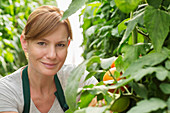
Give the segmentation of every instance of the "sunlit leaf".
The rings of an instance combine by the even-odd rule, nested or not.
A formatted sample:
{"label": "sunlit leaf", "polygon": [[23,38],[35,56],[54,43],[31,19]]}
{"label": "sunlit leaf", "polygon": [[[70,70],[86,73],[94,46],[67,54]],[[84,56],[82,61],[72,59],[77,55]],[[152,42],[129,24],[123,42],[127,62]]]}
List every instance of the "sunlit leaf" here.
{"label": "sunlit leaf", "polygon": [[116,4],[116,5],[121,11],[125,13],[129,13],[134,10],[135,10],[138,5],[139,4],[141,0],[114,0]]}
{"label": "sunlit leaf", "polygon": [[109,88],[104,85],[100,85],[98,86],[94,86],[94,87],[90,89],[89,88],[85,88],[82,90],[88,90],[91,94],[96,95],[101,94],[105,95],[107,92]]}
{"label": "sunlit leaf", "polygon": [[[149,66],[153,66],[158,64],[165,60],[168,56],[164,54],[160,53],[152,53],[148,54],[144,56],[137,60],[129,66],[123,75],[124,76],[126,76],[131,75],[131,74],[136,72],[140,70],[138,69],[142,69],[142,67]],[[149,71],[147,68],[146,71],[148,70]],[[143,71],[145,70],[144,68]]]}
{"label": "sunlit leaf", "polygon": [[7,63],[6,63],[4,58],[1,56],[0,57],[0,62],[2,63],[2,67],[6,72],[7,70]]}
{"label": "sunlit leaf", "polygon": [[144,22],[146,25],[147,30],[149,34],[149,36],[156,51],[161,51],[162,46],[167,36],[169,31],[170,21],[170,15],[164,11],[159,10],[154,8],[155,7],[147,6],[145,11],[144,18]]}
{"label": "sunlit leaf", "polygon": [[105,32],[112,28],[112,26],[108,25],[106,26],[102,26],[99,30],[98,35],[97,33],[98,36],[104,32]]}
{"label": "sunlit leaf", "polygon": [[92,26],[86,30],[86,35],[85,33],[86,37],[89,37],[94,34],[96,29],[97,29],[97,28],[96,24],[95,26]]}
{"label": "sunlit leaf", "polygon": [[89,45],[89,49],[90,48],[94,45],[98,43],[100,40],[101,39],[96,39]]}
{"label": "sunlit leaf", "polygon": [[148,100],[143,100],[137,103],[137,106],[131,108],[127,113],[149,113],[153,111],[155,111],[159,109],[162,109],[168,106],[166,105],[165,101],[162,100],[158,98],[152,98]]}
{"label": "sunlit leaf", "polygon": [[119,34],[124,30],[128,27],[127,26],[126,27],[125,22],[129,21],[131,19],[129,18],[128,18],[124,20],[118,25],[118,30]]}
{"label": "sunlit leaf", "polygon": [[14,60],[13,54],[11,52],[7,51],[6,51],[4,55],[5,59],[9,62],[13,62]]}
{"label": "sunlit leaf", "polygon": [[72,0],[72,1],[68,8],[64,13],[62,19],[63,20],[67,18],[73,14],[77,11],[84,5],[85,5],[86,0]]}
{"label": "sunlit leaf", "polygon": [[165,67],[169,70],[170,70],[170,60],[167,60],[165,63]]}
{"label": "sunlit leaf", "polygon": [[112,36],[119,36],[118,30],[117,26],[115,29],[114,27],[111,31]]}
{"label": "sunlit leaf", "polygon": [[160,86],[161,91],[162,90],[164,94],[170,94],[170,84],[168,83],[161,83]]}
{"label": "sunlit leaf", "polygon": [[112,63],[117,57],[113,56],[113,57],[103,59],[99,59],[101,60],[101,67],[104,69],[106,69],[110,67]]}

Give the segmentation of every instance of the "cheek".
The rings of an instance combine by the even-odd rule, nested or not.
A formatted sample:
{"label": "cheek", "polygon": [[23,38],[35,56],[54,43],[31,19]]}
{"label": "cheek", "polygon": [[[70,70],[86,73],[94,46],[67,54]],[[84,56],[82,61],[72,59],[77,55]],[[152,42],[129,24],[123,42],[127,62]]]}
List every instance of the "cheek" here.
{"label": "cheek", "polygon": [[57,53],[58,58],[63,61],[64,59],[64,62],[67,56],[67,49],[62,51],[61,51]]}
{"label": "cheek", "polygon": [[28,57],[30,57],[32,59],[38,59],[43,57],[45,53],[45,51],[35,48],[30,48],[28,51]]}

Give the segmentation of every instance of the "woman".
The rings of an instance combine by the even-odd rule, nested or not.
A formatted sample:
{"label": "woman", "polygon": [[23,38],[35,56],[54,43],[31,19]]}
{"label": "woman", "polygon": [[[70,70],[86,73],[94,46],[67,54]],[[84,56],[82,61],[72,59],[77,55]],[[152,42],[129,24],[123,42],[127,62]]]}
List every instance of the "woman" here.
{"label": "woman", "polygon": [[[27,57],[28,61],[28,65],[21,68],[15,72],[1,79],[0,80],[0,113],[29,113],[27,112],[34,113],[61,113],[68,109],[68,107],[65,101],[64,95],[62,89],[64,90],[66,85],[66,81],[71,71],[74,67],[71,65],[67,66],[63,65],[65,61],[67,54],[67,50],[69,45],[72,38],[72,33],[70,24],[68,19],[60,21],[62,17],[63,13],[57,8],[53,6],[41,6],[31,13],[27,21],[27,23],[20,38],[21,44],[24,51]],[[94,84],[97,82],[95,78],[91,78],[82,85],[84,85],[93,83]]]}

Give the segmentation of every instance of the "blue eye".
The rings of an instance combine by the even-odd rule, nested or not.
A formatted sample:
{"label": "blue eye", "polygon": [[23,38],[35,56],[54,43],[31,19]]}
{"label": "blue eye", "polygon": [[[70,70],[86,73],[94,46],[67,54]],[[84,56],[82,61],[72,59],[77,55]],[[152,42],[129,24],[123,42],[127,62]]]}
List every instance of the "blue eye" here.
{"label": "blue eye", "polygon": [[36,44],[43,46],[47,43],[44,42],[39,42]]}

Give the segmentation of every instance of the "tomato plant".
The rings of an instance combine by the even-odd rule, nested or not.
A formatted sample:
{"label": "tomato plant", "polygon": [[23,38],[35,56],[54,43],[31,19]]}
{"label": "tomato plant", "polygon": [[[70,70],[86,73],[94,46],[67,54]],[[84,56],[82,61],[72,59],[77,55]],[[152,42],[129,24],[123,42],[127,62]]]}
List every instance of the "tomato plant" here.
{"label": "tomato plant", "polygon": [[[90,0],[81,0],[83,1],[73,0],[65,14],[65,17],[74,13],[69,8],[72,7],[81,2],[78,9],[85,4],[85,8],[82,10],[83,20],[81,27],[83,28],[83,34],[84,40],[82,44],[85,50],[83,56],[85,59],[73,72],[68,80],[66,91],[66,99],[70,109],[66,112],[71,113],[73,112],[78,113],[88,113],[93,112],[100,113],[113,111],[111,112],[144,113],[166,113],[170,111],[170,44],[170,1],[166,0]],[[117,74],[124,73],[119,78],[126,78],[112,85],[107,85],[103,83],[102,79],[106,71],[108,71],[113,61],[117,72],[113,76]],[[91,76],[95,76],[100,82],[96,85],[92,85],[86,86],[81,89],[78,88],[80,78],[84,74],[85,70],[89,72],[85,80],[89,79]],[[90,102],[95,97],[97,97],[97,101],[104,100],[106,104],[101,107],[90,107],[88,106]],[[127,91],[118,93],[107,91],[110,89],[118,89],[127,85],[130,87]],[[76,102],[77,93],[78,89],[81,93],[80,102]],[[122,109],[118,110],[122,103],[124,104],[126,109]],[[128,4],[123,4],[123,1]]]}

